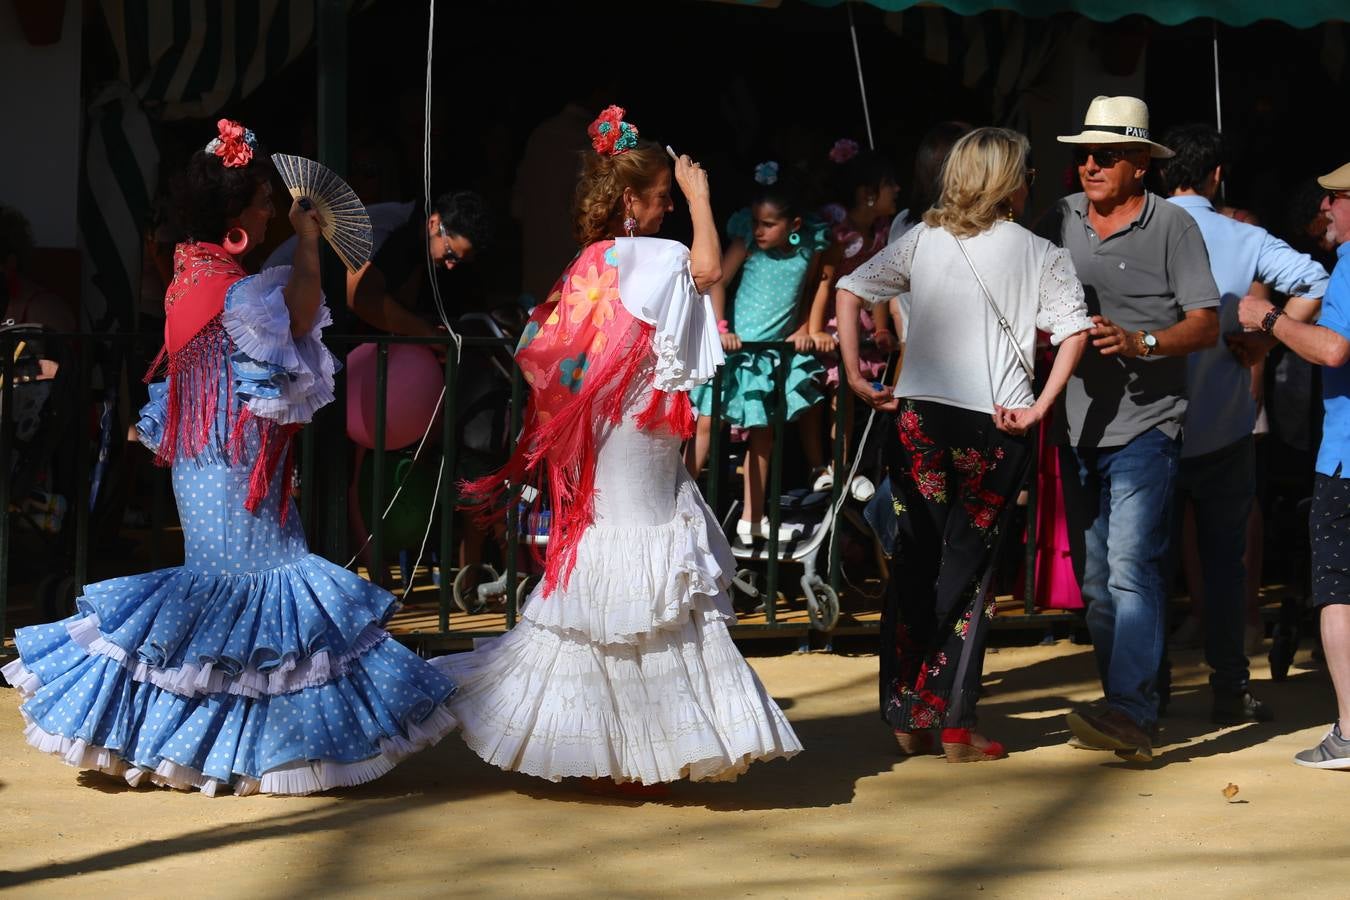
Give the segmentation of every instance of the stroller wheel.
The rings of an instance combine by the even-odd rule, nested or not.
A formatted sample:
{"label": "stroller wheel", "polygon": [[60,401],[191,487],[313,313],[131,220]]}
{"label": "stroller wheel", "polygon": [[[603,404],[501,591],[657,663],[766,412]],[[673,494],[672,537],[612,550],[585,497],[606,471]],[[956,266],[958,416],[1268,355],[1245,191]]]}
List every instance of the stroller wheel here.
{"label": "stroller wheel", "polygon": [[839,599],[837,594],[830,585],[822,582],[812,585],[812,596],[807,597],[808,615],[812,627],[820,631],[829,632],[837,625],[840,613]]}
{"label": "stroller wheel", "polygon": [[542,579],[538,576],[521,576],[518,585],[516,595],[516,608],[517,612],[522,609],[530,594]]}
{"label": "stroller wheel", "polygon": [[40,580],[36,592],[45,616],[51,619],[64,618],[78,611],[76,601],[78,594],[78,586],[73,575],[49,575]]}
{"label": "stroller wheel", "polygon": [[[488,604],[477,589],[479,585],[497,581],[499,577],[495,569],[489,565],[483,564],[476,566],[464,566],[457,571],[453,583],[452,595],[456,605],[465,613],[474,614],[481,612]],[[470,576],[475,569],[485,577],[471,585]]]}

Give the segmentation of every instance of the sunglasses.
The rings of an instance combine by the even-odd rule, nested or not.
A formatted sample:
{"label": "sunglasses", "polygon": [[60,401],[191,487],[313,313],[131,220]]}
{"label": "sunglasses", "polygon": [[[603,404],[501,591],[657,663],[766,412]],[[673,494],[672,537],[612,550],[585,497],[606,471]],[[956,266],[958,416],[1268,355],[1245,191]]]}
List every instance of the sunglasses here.
{"label": "sunglasses", "polygon": [[1037,170],[1034,168],[1027,168],[1025,171],[1025,181],[1028,188],[1033,187],[1035,183],[1037,175]]}
{"label": "sunglasses", "polygon": [[1074,156],[1077,166],[1084,166],[1090,157],[1094,158],[1098,166],[1104,169],[1113,167],[1120,161],[1128,158],[1130,153],[1136,151],[1120,148],[1091,148],[1077,145],[1074,149]]}
{"label": "sunglasses", "polygon": [[453,250],[449,243],[450,233],[443,223],[439,227],[438,232],[443,241],[443,246],[444,254],[440,264],[447,266],[456,266],[466,261],[465,257]]}
{"label": "sunglasses", "polygon": [[1333,191],[1328,191],[1326,194],[1327,199],[1333,203],[1338,200],[1343,200],[1350,199],[1350,191],[1340,190]]}

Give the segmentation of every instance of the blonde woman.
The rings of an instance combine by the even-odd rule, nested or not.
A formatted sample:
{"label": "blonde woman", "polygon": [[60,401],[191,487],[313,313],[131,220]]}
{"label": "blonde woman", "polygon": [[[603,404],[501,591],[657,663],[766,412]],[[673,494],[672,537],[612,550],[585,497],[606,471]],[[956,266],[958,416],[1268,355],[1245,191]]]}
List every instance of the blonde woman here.
{"label": "blonde woman", "polygon": [[[1082,354],[1091,324],[1069,254],[1018,225],[1035,172],[1027,166],[1029,146],[1025,136],[1003,128],[979,128],[957,141],[943,166],[939,200],[916,228],[838,284],[839,336],[845,373],[851,388],[874,408],[897,412],[898,450],[889,462],[899,517],[899,547],[883,615],[880,682],[881,710],[904,753],[925,752],[933,746],[932,729],[941,728],[942,749],[951,763],[995,759],[1006,755],[1002,745],[975,732],[976,703],[992,604],[988,589],[992,561],[1030,460],[1028,433],[1053,405]],[[878,304],[906,291],[912,294],[906,360],[894,394],[877,389],[860,375],[856,308]],[[1039,327],[1060,350],[1038,397],[1029,371]]]}

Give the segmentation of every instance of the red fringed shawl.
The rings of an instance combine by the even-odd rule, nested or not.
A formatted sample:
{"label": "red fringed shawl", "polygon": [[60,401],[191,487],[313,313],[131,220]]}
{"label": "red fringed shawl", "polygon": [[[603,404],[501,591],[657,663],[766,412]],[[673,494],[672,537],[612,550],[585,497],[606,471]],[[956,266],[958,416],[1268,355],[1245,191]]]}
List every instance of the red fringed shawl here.
{"label": "red fringed shawl", "polygon": [[[651,380],[652,339],[653,327],[629,314],[620,300],[611,240],[588,245],[562,275],[546,301],[533,311],[515,354],[530,390],[523,433],[511,458],[497,473],[463,484],[461,488],[485,524],[500,515],[511,488],[531,484],[550,497],[551,522],[543,583],[545,597],[568,578],[575,565],[579,539],[594,520],[596,434],[604,424],[619,424],[625,413],[624,402],[639,375]],[[638,427],[650,431],[667,428],[686,439],[693,433],[694,419],[687,393],[653,390],[650,402],[636,419]]]}
{"label": "red fringed shawl", "polygon": [[[216,244],[185,242],[175,247],[174,276],[165,296],[165,344],[143,379],[149,383],[163,368],[168,382],[166,420],[156,455],[157,464],[170,467],[178,456],[193,460],[211,448],[235,465],[240,461],[250,426],[259,434],[259,453],[253,464],[245,507],[254,514],[265,498],[278,463],[284,459],[288,476],[294,467],[294,454],[291,440],[299,425],[285,425],[253,416],[246,406],[236,406],[233,389],[227,392],[228,404],[223,428],[217,428],[222,367],[228,372],[228,358],[234,347],[222,323],[226,292],[247,274],[232,255]],[[291,504],[283,501],[280,505],[281,520],[284,525]]]}

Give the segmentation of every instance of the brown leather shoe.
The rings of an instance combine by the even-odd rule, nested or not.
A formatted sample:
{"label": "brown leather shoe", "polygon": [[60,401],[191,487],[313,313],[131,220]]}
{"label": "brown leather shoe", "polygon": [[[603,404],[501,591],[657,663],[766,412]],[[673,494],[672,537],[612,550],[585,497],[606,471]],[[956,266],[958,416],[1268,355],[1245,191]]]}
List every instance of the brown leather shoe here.
{"label": "brown leather shoe", "polygon": [[1126,760],[1140,762],[1151,762],[1153,743],[1151,736],[1127,715],[1117,709],[1109,708],[1104,711],[1075,710],[1067,715],[1067,722],[1075,737],[1087,748],[1115,751],[1117,756]]}

